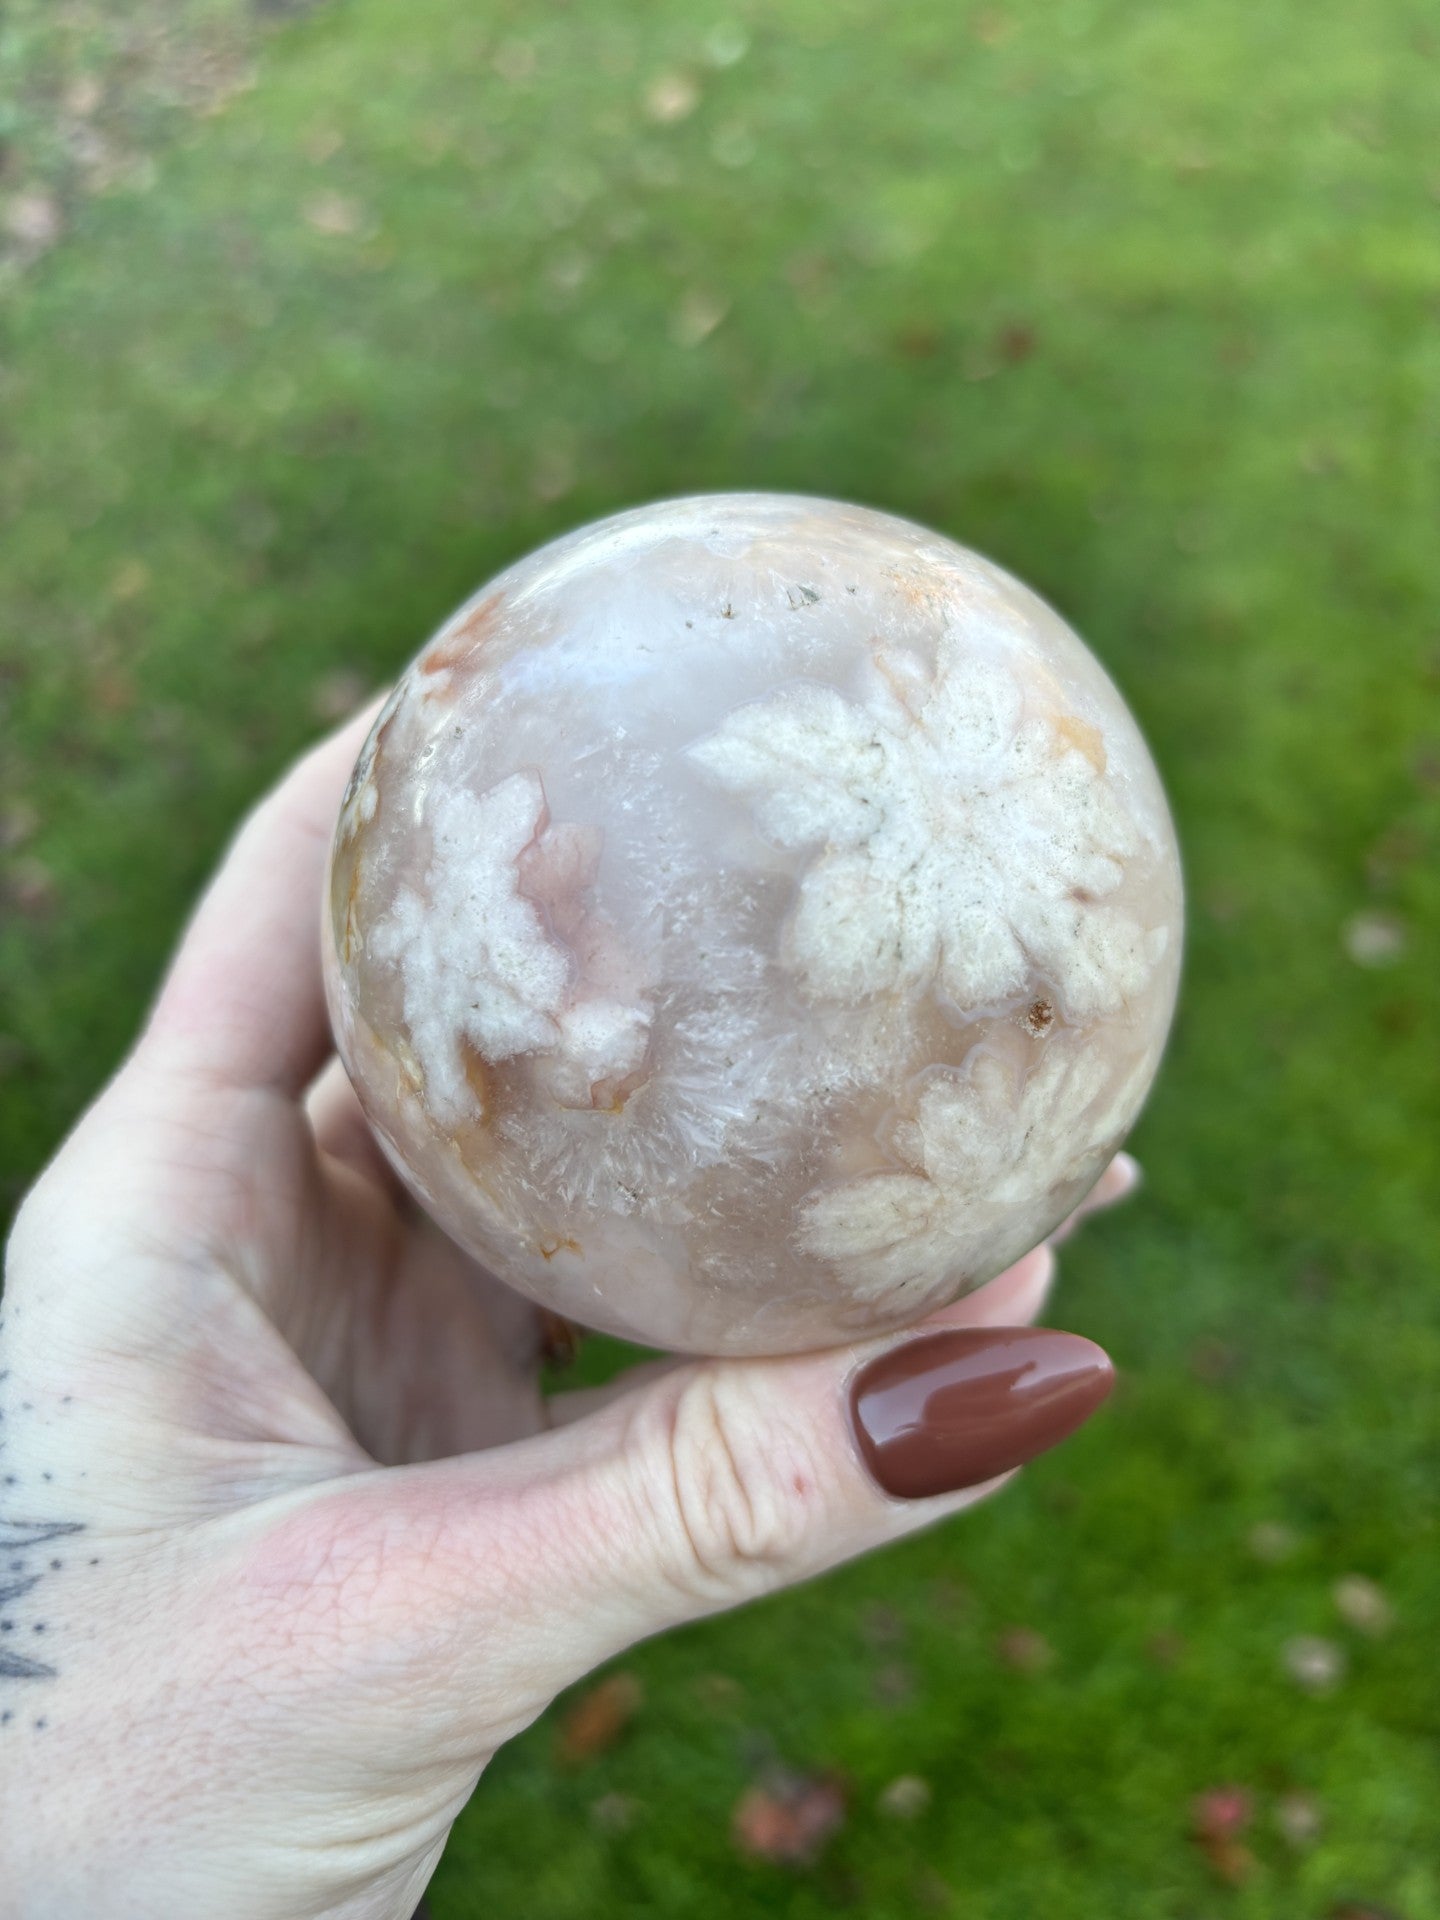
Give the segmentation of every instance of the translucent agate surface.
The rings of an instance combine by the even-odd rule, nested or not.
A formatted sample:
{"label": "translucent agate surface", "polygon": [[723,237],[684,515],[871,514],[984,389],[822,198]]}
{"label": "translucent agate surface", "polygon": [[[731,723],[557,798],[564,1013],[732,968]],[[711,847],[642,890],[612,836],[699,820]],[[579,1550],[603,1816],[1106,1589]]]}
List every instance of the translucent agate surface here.
{"label": "translucent agate surface", "polygon": [[1017,580],[944,538],[895,518],[822,500],[739,494],[661,503],[580,530],[513,566],[458,611],[405,672],[366,744],[345,798],[331,862],[326,977],[338,1044],[373,1127],[408,1185],[450,1234],[503,1279],[558,1313],[656,1345],[708,1352],[783,1352],[902,1324],[984,1282],[1038,1242],[1085,1195],[1135,1119],[1157,1066],[1176,994],[1182,896],[1173,828],[1147,748],[1112,682],[1062,620]]}

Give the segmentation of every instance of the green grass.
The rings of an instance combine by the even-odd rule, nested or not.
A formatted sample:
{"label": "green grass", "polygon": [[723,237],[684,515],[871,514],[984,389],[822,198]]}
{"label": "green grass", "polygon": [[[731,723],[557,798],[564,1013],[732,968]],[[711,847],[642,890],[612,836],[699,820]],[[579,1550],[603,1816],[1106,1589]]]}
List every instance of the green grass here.
{"label": "green grass", "polygon": [[[502,1754],[458,1828],[433,1890],[436,1916],[951,1914],[970,1920],[1321,1920],[1355,1902],[1440,1920],[1437,1731],[1440,1143],[1440,630],[1436,623],[1440,347],[1432,10],[1416,2],[974,5],[968,0],[587,0],[585,5],[348,0],[267,38],[256,87],[159,148],[154,169],[77,208],[66,240],[11,285],[0,313],[0,821],[16,844],[0,857],[0,1160],[13,1198],[126,1044],[186,907],[237,813],[314,730],[341,674],[380,681],[489,570],[571,523],[656,494],[735,485],[829,491],[916,515],[995,555],[1054,599],[1092,640],[1134,702],[1168,781],[1185,843],[1193,913],[1183,1006],[1165,1075],[1138,1134],[1147,1192],[1073,1247],[1058,1316],[1109,1344],[1125,1373],[1114,1410],[990,1510],[875,1562],[634,1655],[646,1704],[624,1741],[577,1772],[557,1771],[547,1724]],[[736,1860],[729,1810],[766,1755],[849,1777],[852,1814],[819,1866],[794,1874]],[[1186,1836],[1192,1795],[1231,1781],[1257,1796],[1251,1878],[1224,1886]],[[1332,1584],[1355,1571],[1382,1585],[1396,1623],[1370,1640],[1338,1619]],[[1349,1664],[1333,1691],[1311,1697],[1284,1670],[1295,1634],[1336,1641]],[[1392,915],[1406,942],[1388,966],[1358,967],[1342,935],[1356,913]],[[876,1794],[903,1772],[929,1779],[934,1803],[909,1825],[876,1810]],[[1324,1830],[1301,1850],[1276,1833],[1274,1807],[1290,1791],[1314,1795]],[[997,1659],[997,1636],[1018,1623],[1046,1636],[1054,1662],[1027,1676]],[[656,77],[680,71],[699,89],[694,110],[666,124],[646,114]],[[1288,1557],[1256,1556],[1259,1524],[1289,1529]],[[608,1795],[635,1802],[618,1834],[591,1813]]]}

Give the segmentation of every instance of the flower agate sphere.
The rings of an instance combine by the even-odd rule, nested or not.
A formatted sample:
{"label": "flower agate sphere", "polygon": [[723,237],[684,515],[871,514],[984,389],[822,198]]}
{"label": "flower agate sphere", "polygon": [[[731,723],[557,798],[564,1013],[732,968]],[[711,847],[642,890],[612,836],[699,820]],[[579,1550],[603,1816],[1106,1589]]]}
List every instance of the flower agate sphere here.
{"label": "flower agate sphere", "polygon": [[1107,675],[1055,613],[1008,574],[934,533],[870,510],[816,500],[738,494],[661,503],[584,528],[518,563],[458,611],[407,671],[373,730],[345,796],[330,872],[326,975],[338,1045],[372,1124],[406,1183],[453,1237],[504,1280],[561,1314],[656,1345],[716,1353],[789,1351],[900,1325],[984,1282],[1041,1240],[1086,1193],[1134,1120],[1158,1064],[1175,996],[1182,935],[1178,854],[1163,794],[1141,736]]}

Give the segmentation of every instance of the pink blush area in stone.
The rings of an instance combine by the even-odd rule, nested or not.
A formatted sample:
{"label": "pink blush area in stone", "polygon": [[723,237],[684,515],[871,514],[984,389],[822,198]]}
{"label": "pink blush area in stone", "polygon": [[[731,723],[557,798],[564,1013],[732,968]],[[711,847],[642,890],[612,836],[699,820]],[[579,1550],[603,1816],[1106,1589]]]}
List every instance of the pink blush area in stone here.
{"label": "pink blush area in stone", "polygon": [[1015,579],[936,533],[851,505],[778,496],[734,495],[661,503],[580,530],[514,565],[453,616],[402,677],[361,756],[342,809],[331,867],[326,972],[337,1042],[377,1135],[418,1198],[476,1259],[553,1311],[655,1345],[712,1353],[792,1351],[901,1325],[984,1282],[1040,1240],[1088,1190],[1136,1117],[1160,1060],[1179,977],[1183,909],[1175,835],[1151,758],[1118,692],[1069,627]]}

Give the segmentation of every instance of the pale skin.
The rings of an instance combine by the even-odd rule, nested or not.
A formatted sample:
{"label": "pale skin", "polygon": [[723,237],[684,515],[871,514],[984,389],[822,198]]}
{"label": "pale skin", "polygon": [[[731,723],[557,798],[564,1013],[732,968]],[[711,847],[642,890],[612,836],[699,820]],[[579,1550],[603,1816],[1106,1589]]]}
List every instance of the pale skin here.
{"label": "pale skin", "polygon": [[[865,1474],[848,1424],[844,1385],[860,1361],[907,1335],[781,1360],[655,1362],[600,1392],[541,1395],[537,1312],[464,1259],[401,1195],[330,1052],[316,932],[326,849],[343,787],[371,717],[364,714],[311,753],[246,822],[191,924],[141,1039],[24,1203],[8,1249],[0,1350],[0,1683],[0,1843],[9,1913],[21,1920],[196,1913],[223,1920],[408,1920],[488,1759],[570,1685],[639,1639],[803,1579],[974,1504],[1001,1483],[909,1503],[886,1497]],[[1047,1300],[1055,1258],[1047,1245],[925,1327],[1028,1324]],[[1081,1211],[1121,1198],[1137,1175],[1120,1155]]]}

